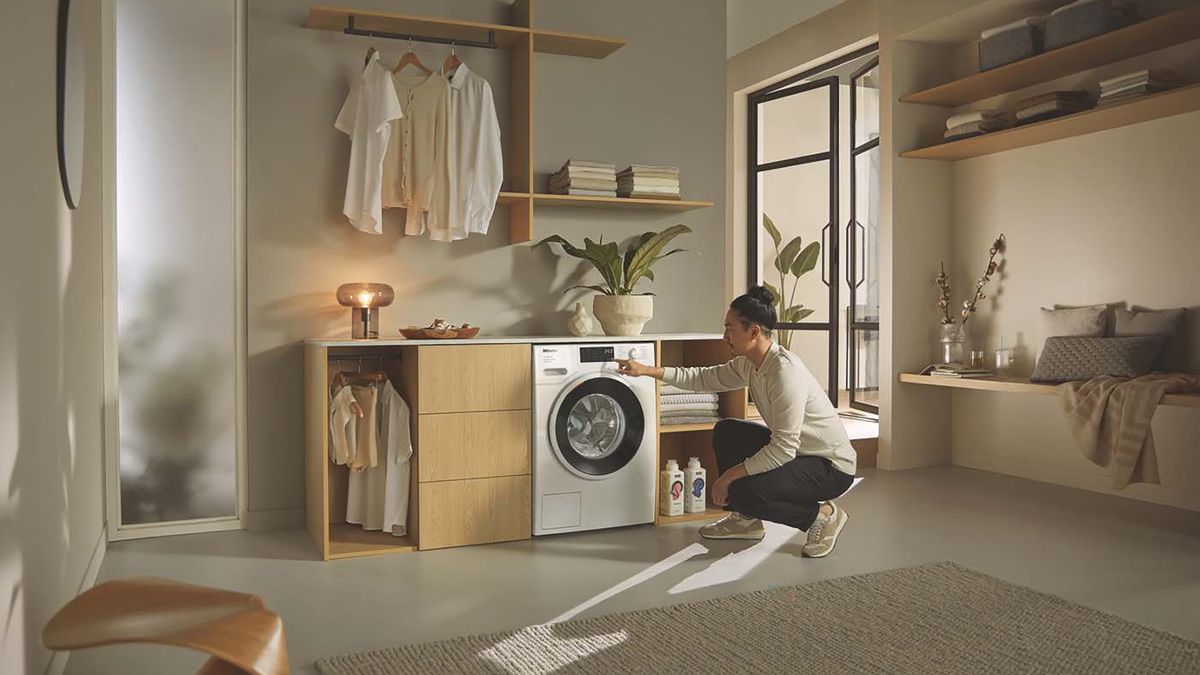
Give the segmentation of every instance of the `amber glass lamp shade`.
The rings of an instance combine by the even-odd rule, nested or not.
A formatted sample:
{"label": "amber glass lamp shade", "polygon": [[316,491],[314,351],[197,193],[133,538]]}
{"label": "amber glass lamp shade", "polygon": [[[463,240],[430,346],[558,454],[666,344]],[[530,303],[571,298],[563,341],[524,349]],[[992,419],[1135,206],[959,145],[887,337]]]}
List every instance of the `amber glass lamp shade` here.
{"label": "amber glass lamp shade", "polygon": [[378,283],[346,283],[337,288],[337,299],[339,304],[352,308],[352,337],[356,339],[374,339],[379,337],[379,308],[390,305],[394,299],[394,291],[389,285]]}

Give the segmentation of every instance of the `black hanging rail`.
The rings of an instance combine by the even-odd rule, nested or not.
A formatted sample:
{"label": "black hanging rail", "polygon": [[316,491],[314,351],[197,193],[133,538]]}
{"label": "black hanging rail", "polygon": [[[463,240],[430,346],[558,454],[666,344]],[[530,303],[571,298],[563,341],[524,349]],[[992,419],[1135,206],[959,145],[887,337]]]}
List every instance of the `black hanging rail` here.
{"label": "black hanging rail", "polygon": [[413,41],[459,46],[474,47],[488,49],[497,49],[501,46],[495,41],[495,31],[488,30],[488,38],[487,42],[418,35],[414,34],[404,34],[358,29],[355,25],[355,17],[351,14],[347,19],[347,27],[343,30],[344,34],[360,36]]}

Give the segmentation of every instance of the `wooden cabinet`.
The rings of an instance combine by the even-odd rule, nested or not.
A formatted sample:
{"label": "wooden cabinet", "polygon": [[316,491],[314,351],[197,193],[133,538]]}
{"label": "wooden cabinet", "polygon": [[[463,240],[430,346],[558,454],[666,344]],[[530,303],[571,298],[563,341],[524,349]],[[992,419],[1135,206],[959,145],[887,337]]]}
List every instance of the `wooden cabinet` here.
{"label": "wooden cabinet", "polygon": [[531,465],[530,414],[528,410],[510,410],[447,414],[427,414],[419,416],[419,430],[421,459],[419,474],[421,483],[428,482],[529,474]]}
{"label": "wooden cabinet", "polygon": [[492,345],[471,345],[423,346],[419,348],[418,366],[419,414],[462,412],[506,410],[528,410],[531,405],[531,348],[529,344],[496,344]]}
{"label": "wooden cabinet", "polygon": [[531,537],[531,477],[527,475],[422,483],[420,487],[420,546],[421,550],[522,539]]}

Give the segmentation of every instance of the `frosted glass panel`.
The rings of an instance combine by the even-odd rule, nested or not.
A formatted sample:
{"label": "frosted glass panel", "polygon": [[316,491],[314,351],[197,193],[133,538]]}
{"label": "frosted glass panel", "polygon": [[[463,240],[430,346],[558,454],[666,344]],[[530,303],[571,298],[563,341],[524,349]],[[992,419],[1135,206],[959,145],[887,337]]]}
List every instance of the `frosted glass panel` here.
{"label": "frosted glass panel", "polygon": [[116,234],[118,377],[121,523],[126,525],[237,516],[236,278],[235,0],[116,0]]}
{"label": "frosted glass panel", "polygon": [[820,153],[828,152],[830,148],[830,103],[828,90],[823,87],[812,90],[800,92],[757,105],[759,137],[758,162],[765,163]]}
{"label": "frosted glass panel", "polygon": [[[782,290],[788,306],[800,305],[814,311],[801,321],[808,323],[829,321],[829,289],[822,281],[820,260],[815,268],[798,278],[790,274],[782,274],[776,266],[777,254],[782,252],[794,238],[800,237],[802,249],[815,241],[820,247],[822,232],[829,220],[829,163],[823,161],[760,172],[758,182],[760,212],[759,219],[759,242],[760,280]],[[778,252],[774,242],[762,225],[762,213],[769,217],[781,234],[781,244]]]}

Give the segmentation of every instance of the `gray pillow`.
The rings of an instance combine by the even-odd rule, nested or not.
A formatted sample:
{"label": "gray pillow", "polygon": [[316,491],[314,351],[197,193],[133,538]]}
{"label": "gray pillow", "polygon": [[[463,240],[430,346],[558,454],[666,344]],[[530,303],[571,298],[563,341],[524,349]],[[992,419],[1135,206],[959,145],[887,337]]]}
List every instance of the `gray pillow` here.
{"label": "gray pillow", "polygon": [[1058,336],[1082,336],[1099,337],[1104,336],[1106,324],[1105,313],[1107,309],[1107,305],[1097,305],[1087,307],[1055,309],[1041,308],[1043,327],[1043,336],[1047,338]]}
{"label": "gray pillow", "polygon": [[1162,336],[1126,337],[1096,337],[1058,336],[1047,339],[1030,380],[1034,382],[1055,383],[1083,380],[1101,376],[1136,377],[1149,373],[1163,341]]}
{"label": "gray pillow", "polygon": [[1155,365],[1157,369],[1169,371],[1179,369],[1182,357],[1180,340],[1178,331],[1187,309],[1171,309],[1173,310],[1147,311],[1116,309],[1114,336],[1161,336],[1165,340]]}

